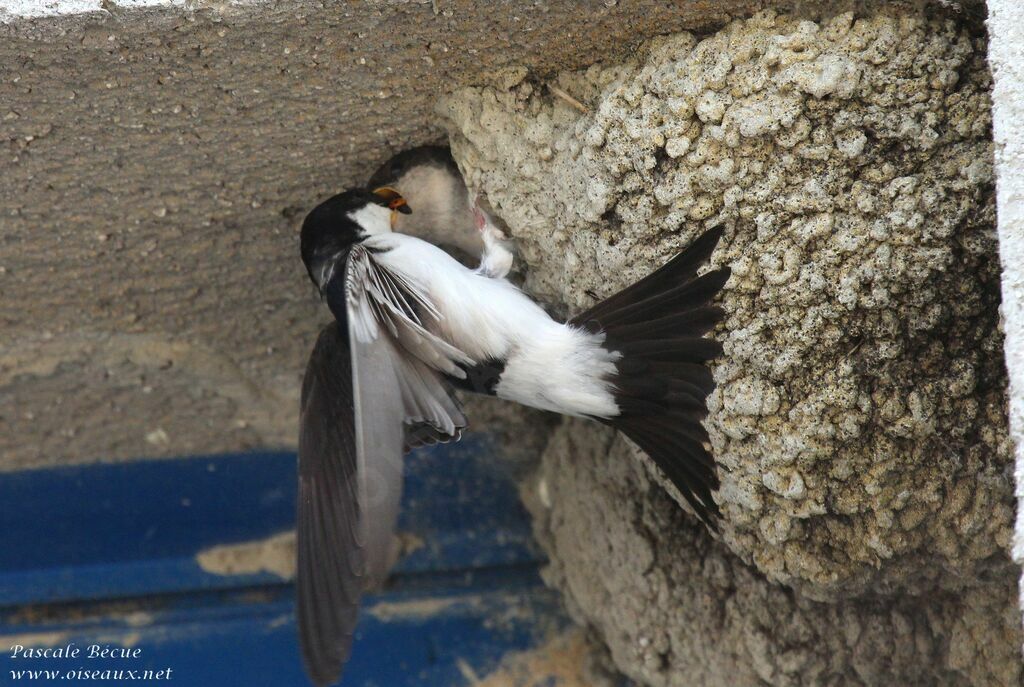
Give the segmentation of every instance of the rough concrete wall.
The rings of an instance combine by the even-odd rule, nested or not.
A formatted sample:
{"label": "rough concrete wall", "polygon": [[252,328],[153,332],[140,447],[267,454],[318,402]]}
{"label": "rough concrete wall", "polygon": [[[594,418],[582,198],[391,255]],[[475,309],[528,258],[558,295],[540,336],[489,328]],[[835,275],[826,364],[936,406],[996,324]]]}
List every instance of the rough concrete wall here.
{"label": "rough concrete wall", "polygon": [[1009,378],[1009,426],[1016,448],[1016,492],[1018,503],[1014,556],[1018,564],[1024,565],[1024,510],[1019,505],[1024,498],[1024,142],[1020,135],[1024,128],[1024,6],[1014,0],[990,0],[989,31],[991,35],[989,57],[994,79],[993,102],[994,140],[996,144],[997,199],[1000,254],[1002,266],[1002,310],[1005,323],[1005,355]]}
{"label": "rough concrete wall", "polygon": [[438,0],[312,3],[293,0],[271,3],[95,2],[57,3],[5,0],[0,3],[0,408],[0,469],[92,460],[224,451],[294,443],[298,382],[316,330],[327,314],[313,296],[297,255],[297,230],[305,211],[327,195],[359,181],[393,151],[440,136],[431,108],[438,95],[460,84],[499,82],[525,69],[541,74],[627,52],[643,38],[660,32],[714,26],[758,3],[752,0],[606,3]]}
{"label": "rough concrete wall", "polygon": [[1021,636],[1015,570],[1009,560],[1013,505],[995,239],[988,71],[982,29],[958,14],[904,10],[837,15],[818,24],[764,13],[701,39],[685,34],[653,42],[646,56],[615,66],[561,74],[559,86],[590,109],[586,114],[524,81],[507,88],[466,88],[443,102],[457,156],[469,179],[508,223],[529,268],[527,289],[575,311],[652,270],[707,225],[727,228],[714,262],[732,265],[734,276],[723,294],[725,356],[713,370],[719,383],[708,424],[722,474],[723,538],[714,543],[657,500],[659,476],[593,427],[573,423],[562,428],[543,459],[533,511],[553,559],[551,577],[609,644],[617,665],[648,684],[875,684],[885,676],[918,682],[1019,684]]}

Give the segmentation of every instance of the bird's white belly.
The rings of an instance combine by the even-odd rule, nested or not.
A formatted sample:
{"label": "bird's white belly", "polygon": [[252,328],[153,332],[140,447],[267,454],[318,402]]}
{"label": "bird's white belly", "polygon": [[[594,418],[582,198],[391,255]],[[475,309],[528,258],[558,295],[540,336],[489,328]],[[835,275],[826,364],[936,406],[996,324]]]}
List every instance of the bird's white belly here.
{"label": "bird's white belly", "polygon": [[443,317],[429,326],[433,332],[480,363],[502,361],[505,367],[495,391],[498,396],[537,408],[566,414],[611,417],[618,414],[609,379],[615,372],[614,360],[619,356],[601,347],[602,337],[553,321],[542,308],[506,280],[487,277],[466,268],[431,244],[400,234],[389,234],[372,238],[388,251],[377,254],[376,259],[418,284],[427,294]]}

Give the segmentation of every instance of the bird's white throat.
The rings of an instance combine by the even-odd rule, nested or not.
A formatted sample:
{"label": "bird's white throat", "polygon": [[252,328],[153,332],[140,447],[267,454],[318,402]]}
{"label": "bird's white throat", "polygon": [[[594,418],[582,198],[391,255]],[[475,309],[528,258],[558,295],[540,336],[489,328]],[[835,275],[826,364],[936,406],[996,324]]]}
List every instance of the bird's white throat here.
{"label": "bird's white throat", "polygon": [[388,208],[374,204],[370,204],[353,212],[348,213],[349,218],[358,224],[366,235],[373,235],[391,232],[391,217],[392,211]]}

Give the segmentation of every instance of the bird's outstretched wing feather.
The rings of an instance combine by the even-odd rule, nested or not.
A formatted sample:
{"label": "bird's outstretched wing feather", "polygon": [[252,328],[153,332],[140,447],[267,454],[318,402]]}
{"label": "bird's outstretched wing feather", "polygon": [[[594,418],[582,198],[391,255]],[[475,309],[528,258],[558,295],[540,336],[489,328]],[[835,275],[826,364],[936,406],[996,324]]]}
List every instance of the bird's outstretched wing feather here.
{"label": "bird's outstretched wing feather", "polygon": [[458,365],[471,359],[426,330],[423,318],[440,316],[422,290],[379,265],[365,248],[355,247],[346,261],[344,278],[333,280],[344,288],[328,289],[327,296],[334,313],[344,313],[345,323],[334,322],[322,330],[308,364],[302,390],[299,447],[297,613],[301,648],[308,672],[317,686],[335,683],[350,652],[361,593],[383,582],[392,561],[392,544],[402,488],[402,453],[410,447],[458,438],[467,421],[441,373],[462,373]]}
{"label": "bird's outstretched wing feather", "polygon": [[347,332],[336,322],[322,330],[309,360],[302,387],[299,438],[297,608],[298,627],[303,658],[311,679],[317,685],[329,684],[338,678],[341,664],[348,658],[359,601],[365,583],[366,553],[359,543],[364,539],[359,531],[360,509],[351,351]]}

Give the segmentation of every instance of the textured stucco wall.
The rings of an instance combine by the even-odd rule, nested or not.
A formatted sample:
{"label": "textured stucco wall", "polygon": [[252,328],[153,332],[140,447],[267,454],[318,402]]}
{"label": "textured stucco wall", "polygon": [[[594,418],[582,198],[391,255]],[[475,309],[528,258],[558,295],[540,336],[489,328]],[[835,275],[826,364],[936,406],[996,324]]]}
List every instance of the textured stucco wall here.
{"label": "textured stucco wall", "polygon": [[[1017,569],[1009,560],[1014,504],[1001,333],[988,70],[983,27],[965,13],[931,8],[847,12],[816,22],[763,13],[701,39],[687,34],[653,41],[646,55],[621,64],[562,74],[557,82],[590,112],[544,98],[531,83],[461,90],[443,102],[459,164],[507,222],[529,268],[526,288],[574,311],[651,271],[705,226],[725,225],[725,239],[713,261],[734,268],[723,296],[725,357],[713,369],[719,383],[708,424],[722,473],[723,538],[713,542],[697,529],[688,533],[650,485],[661,478],[640,461],[628,460],[624,442],[579,422],[565,425],[544,455],[533,501],[540,536],[552,555],[551,580],[571,597],[579,617],[597,629],[626,673],[651,684],[745,684],[877,683],[882,677],[938,683],[1018,684],[1021,678]],[[837,617],[851,619],[837,635]]]}
{"label": "textured stucco wall", "polygon": [[566,66],[583,66],[608,55],[624,56],[644,37],[667,31],[714,26],[757,3],[745,0],[623,3],[442,0],[312,3],[294,1],[239,3],[61,3],[7,0],[0,26],[0,469],[93,460],[213,452],[295,443],[298,381],[316,330],[327,314],[313,296],[297,255],[297,230],[303,214],[320,199],[362,179],[391,152],[442,136],[432,109],[437,96],[458,85],[503,81],[527,69],[541,79]]}

